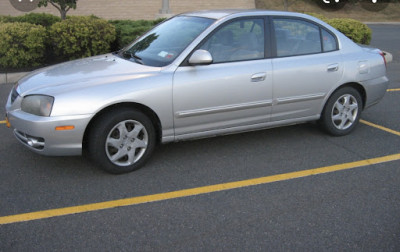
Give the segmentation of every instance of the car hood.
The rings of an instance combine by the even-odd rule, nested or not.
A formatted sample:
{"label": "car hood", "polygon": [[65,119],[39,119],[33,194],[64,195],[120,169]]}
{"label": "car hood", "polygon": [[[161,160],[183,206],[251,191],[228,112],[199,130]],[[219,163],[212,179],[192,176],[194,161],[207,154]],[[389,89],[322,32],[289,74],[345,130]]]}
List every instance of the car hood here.
{"label": "car hood", "polygon": [[27,75],[19,81],[17,91],[23,96],[27,94],[49,94],[82,88],[89,86],[106,84],[111,82],[115,82],[121,80],[142,78],[148,76],[158,74],[162,68],[145,66],[135,63],[112,54],[97,56],[68,62],[37,70]]}

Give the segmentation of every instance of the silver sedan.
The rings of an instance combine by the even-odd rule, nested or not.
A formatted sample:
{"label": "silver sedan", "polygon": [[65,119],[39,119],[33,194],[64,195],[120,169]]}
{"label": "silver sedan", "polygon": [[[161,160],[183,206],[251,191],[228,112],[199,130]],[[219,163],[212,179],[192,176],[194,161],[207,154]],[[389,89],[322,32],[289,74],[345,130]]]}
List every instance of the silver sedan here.
{"label": "silver sedan", "polygon": [[12,90],[6,105],[7,119],[17,139],[34,152],[46,155],[80,155],[83,150],[106,171],[113,173],[129,172],[140,168],[150,157],[158,143],[163,143],[239,132],[313,121],[318,121],[323,129],[331,135],[340,136],[350,133],[357,126],[362,110],[378,102],[385,94],[388,84],[385,59],[380,50],[361,47],[327,24],[313,17],[297,13],[267,11],[217,10],[181,14],[167,20],[118,52],[59,64],[35,71],[18,81]]}

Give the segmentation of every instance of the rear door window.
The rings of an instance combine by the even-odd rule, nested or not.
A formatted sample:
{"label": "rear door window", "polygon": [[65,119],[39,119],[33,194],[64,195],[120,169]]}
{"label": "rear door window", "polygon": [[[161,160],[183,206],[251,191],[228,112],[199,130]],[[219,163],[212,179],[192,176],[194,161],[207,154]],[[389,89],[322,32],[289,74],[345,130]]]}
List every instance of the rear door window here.
{"label": "rear door window", "polygon": [[313,54],[337,50],[337,44],[334,35],[317,25],[313,23],[298,19],[278,18],[273,18],[273,26],[275,33],[275,39],[277,54],[278,57],[292,56]]}

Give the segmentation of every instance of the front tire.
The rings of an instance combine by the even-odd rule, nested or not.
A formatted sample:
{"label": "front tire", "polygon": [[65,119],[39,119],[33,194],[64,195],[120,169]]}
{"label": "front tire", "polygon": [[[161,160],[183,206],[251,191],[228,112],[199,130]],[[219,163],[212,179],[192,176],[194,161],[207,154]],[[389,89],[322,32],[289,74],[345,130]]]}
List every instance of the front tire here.
{"label": "front tire", "polygon": [[97,163],[104,170],[110,173],[117,174],[131,172],[142,167],[149,158],[153,152],[156,144],[156,136],[154,127],[151,121],[146,115],[139,111],[126,108],[122,108],[110,111],[96,119],[89,133],[88,144],[88,151],[89,157]]}
{"label": "front tire", "polygon": [[359,121],[362,110],[363,105],[361,96],[359,92],[355,89],[351,87],[343,87],[334,92],[328,100],[322,113],[321,117],[320,122],[324,130],[330,134],[334,136],[343,136],[349,134],[355,128]]}

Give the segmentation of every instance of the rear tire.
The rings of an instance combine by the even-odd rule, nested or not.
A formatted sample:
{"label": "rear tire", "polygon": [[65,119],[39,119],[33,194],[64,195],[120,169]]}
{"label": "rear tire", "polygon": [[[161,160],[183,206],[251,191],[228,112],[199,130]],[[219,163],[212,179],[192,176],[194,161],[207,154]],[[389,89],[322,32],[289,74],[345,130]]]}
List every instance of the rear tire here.
{"label": "rear tire", "polygon": [[112,110],[96,119],[90,130],[88,140],[88,151],[89,157],[99,165],[104,170],[110,173],[117,174],[131,172],[142,167],[150,157],[155,149],[156,141],[156,135],[154,126],[149,118],[140,111],[126,108]]}
{"label": "rear tire", "polygon": [[349,134],[355,128],[359,121],[362,110],[363,105],[361,96],[359,92],[355,89],[351,87],[343,87],[334,92],[328,100],[325,106],[321,116],[320,123],[323,129],[328,133],[334,136],[343,136]]}

